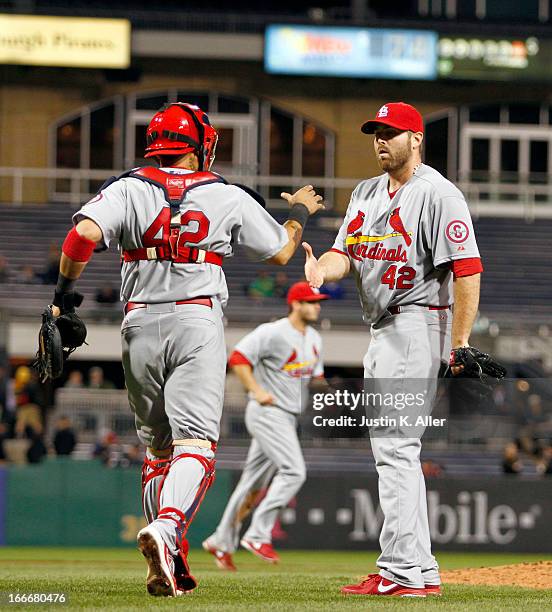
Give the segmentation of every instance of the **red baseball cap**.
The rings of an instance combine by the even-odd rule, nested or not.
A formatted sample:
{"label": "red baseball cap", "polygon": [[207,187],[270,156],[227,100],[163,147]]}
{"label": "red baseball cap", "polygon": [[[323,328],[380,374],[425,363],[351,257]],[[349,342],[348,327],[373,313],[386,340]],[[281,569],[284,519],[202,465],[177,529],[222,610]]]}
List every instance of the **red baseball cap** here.
{"label": "red baseball cap", "polygon": [[320,293],[319,289],[312,289],[307,281],[301,281],[303,282],[298,282],[292,285],[288,291],[287,296],[287,303],[290,304],[294,301],[301,301],[314,302],[329,299],[328,295]]}
{"label": "red baseball cap", "polygon": [[373,134],[376,128],[381,125],[389,126],[403,131],[424,132],[423,118],[416,108],[403,102],[391,102],[383,105],[378,111],[374,119],[366,121],[361,127],[362,132],[368,134]]}

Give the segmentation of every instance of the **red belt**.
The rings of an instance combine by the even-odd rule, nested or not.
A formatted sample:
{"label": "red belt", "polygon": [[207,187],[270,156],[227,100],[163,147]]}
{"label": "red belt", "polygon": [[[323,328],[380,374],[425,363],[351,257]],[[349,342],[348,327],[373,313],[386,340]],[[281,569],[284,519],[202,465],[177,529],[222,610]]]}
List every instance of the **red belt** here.
{"label": "red belt", "polygon": [[[191,305],[200,305],[212,308],[212,302],[211,298],[207,297],[199,297],[186,300],[176,301],[176,305],[190,304]],[[127,314],[131,311],[135,309],[141,308],[145,308],[150,304],[142,303],[128,302],[124,308],[124,313]]]}
{"label": "red belt", "polygon": [[127,262],[143,260],[164,260],[172,261],[176,263],[208,263],[222,266],[223,262],[223,256],[217,253],[192,247],[179,246],[175,255],[172,254],[170,247],[158,246],[156,247],[140,248],[123,251],[123,260]]}
{"label": "red belt", "polygon": [[[438,310],[436,311],[445,310],[450,310],[452,306],[448,305],[445,305],[447,306],[420,306],[421,309],[426,308],[429,310]],[[391,306],[387,308],[388,312],[393,315],[399,314],[402,311],[401,306]]]}

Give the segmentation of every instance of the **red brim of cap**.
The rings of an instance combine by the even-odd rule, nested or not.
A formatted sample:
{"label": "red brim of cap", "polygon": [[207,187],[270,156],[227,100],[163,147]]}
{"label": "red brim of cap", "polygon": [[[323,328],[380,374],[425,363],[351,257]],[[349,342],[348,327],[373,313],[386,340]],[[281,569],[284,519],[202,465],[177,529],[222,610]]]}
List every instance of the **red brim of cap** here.
{"label": "red brim of cap", "polygon": [[330,296],[326,294],[316,294],[318,295],[314,295],[297,298],[288,299],[288,303],[291,303],[293,301],[311,302],[315,302],[330,299]]}
{"label": "red brim of cap", "polygon": [[305,301],[312,302],[318,301],[325,300],[330,298],[330,296],[326,294],[316,294],[318,295],[309,296],[302,299],[301,301]]}
{"label": "red brim of cap", "polygon": [[361,127],[361,131],[366,134],[373,134],[376,128],[380,126],[384,126],[391,127],[404,131],[409,131],[407,130],[416,131],[410,128],[392,121],[373,120],[369,120],[364,123]]}

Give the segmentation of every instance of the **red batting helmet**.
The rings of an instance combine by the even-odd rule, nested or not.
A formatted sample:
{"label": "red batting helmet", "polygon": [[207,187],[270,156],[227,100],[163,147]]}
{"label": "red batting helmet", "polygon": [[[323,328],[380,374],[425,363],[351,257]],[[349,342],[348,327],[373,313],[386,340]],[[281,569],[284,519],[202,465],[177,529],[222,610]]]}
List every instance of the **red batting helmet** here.
{"label": "red batting helmet", "polygon": [[218,134],[210,124],[208,116],[197,106],[190,104],[177,102],[167,105],[155,114],[146,131],[146,138],[147,144],[145,157],[168,155],[183,155],[190,152],[195,152],[198,156],[200,170],[206,171],[210,169],[214,160]]}

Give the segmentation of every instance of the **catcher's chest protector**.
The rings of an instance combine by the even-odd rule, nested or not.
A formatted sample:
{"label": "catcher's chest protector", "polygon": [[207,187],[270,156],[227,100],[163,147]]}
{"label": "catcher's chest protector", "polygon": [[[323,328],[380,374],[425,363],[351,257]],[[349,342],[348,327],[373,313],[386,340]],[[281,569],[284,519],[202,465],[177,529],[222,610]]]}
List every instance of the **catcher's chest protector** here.
{"label": "catcher's chest protector", "polygon": [[128,176],[142,180],[162,188],[166,200],[170,205],[172,209],[178,209],[188,191],[196,187],[214,183],[227,183],[221,176],[211,172],[197,172],[181,174],[166,172],[157,168],[149,167],[135,169],[119,177],[120,178]]}

